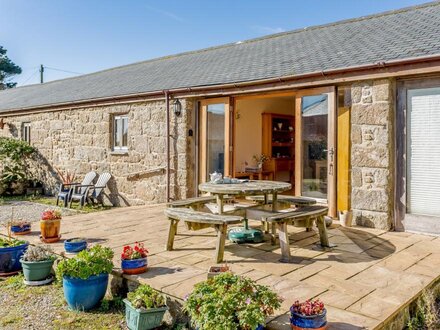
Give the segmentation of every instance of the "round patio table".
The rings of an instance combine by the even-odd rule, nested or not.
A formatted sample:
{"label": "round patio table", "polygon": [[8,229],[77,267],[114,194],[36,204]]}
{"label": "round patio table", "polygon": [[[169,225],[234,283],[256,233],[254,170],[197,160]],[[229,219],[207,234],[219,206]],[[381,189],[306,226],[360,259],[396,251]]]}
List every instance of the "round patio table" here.
{"label": "round patio table", "polygon": [[243,196],[264,195],[267,204],[269,194],[272,196],[272,211],[277,211],[277,196],[279,192],[287,191],[291,189],[291,184],[285,182],[261,180],[254,181],[249,181],[241,183],[216,183],[208,182],[200,184],[198,188],[203,192],[208,192],[212,195],[216,196],[217,201],[218,213],[223,214],[224,198],[225,195]]}

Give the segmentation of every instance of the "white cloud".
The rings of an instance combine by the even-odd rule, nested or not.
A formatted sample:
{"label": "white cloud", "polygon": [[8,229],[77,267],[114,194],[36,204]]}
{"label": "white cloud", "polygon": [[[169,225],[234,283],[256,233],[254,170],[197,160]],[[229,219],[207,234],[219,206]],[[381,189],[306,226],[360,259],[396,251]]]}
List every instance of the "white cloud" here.
{"label": "white cloud", "polygon": [[251,28],[259,33],[264,34],[272,34],[284,32],[287,31],[283,28],[279,27],[274,27],[264,26],[254,25],[256,26],[252,26]]}
{"label": "white cloud", "polygon": [[146,8],[148,8],[150,10],[172,19],[179,22],[185,22],[185,20],[181,17],[171,12],[163,10],[158,8],[152,7],[147,5]]}

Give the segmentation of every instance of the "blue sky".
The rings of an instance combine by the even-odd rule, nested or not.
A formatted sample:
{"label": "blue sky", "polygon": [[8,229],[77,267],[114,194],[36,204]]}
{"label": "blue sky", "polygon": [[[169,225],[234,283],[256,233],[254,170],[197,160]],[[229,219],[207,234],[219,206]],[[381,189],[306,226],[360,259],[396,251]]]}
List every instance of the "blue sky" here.
{"label": "blue sky", "polygon": [[[7,48],[9,57],[23,68],[23,73],[15,79],[21,85],[39,83],[38,67],[41,63],[48,67],[79,73],[88,73],[108,68],[181,52],[253,38],[269,34],[357,17],[423,3],[427,1],[407,0],[309,0],[305,1],[283,0],[223,0],[219,1],[165,0],[160,1],[136,0],[105,1],[91,0],[0,0],[0,45]],[[45,73],[45,81],[70,77],[76,74],[48,69]]]}

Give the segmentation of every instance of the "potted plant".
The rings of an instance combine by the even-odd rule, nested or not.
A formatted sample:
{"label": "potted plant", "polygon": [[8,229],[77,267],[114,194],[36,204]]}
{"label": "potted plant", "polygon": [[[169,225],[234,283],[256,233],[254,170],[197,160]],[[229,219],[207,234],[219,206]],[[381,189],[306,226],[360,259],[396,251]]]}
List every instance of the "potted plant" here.
{"label": "potted plant", "polygon": [[121,255],[121,266],[123,273],[131,275],[136,274],[140,274],[146,272],[148,264],[147,259],[148,250],[145,248],[143,243],[136,242],[134,247],[127,245],[123,247],[123,251]]}
{"label": "potted plant", "polygon": [[[25,241],[12,238],[12,234],[11,229],[13,220],[10,220],[3,224],[7,229],[8,236],[4,238],[0,236],[0,276],[4,276],[13,275],[17,273],[22,269],[20,261],[21,256],[23,255],[29,244],[29,243]],[[14,217],[12,215],[11,219]]]}
{"label": "potted plant", "polygon": [[31,232],[31,225],[30,221],[20,220],[13,220],[11,224],[11,233],[14,235],[25,235]]}
{"label": "potted plant", "polygon": [[290,307],[291,319],[290,318],[292,329],[296,330],[309,329],[322,330],[326,329],[327,324],[326,317],[326,310],[323,303],[319,299],[313,300],[315,301],[308,300],[304,302],[295,301],[295,303]]}
{"label": "potted plant", "polygon": [[21,269],[20,259],[22,255],[23,255],[29,244],[28,242],[21,240],[14,239],[9,236],[8,238],[0,238],[0,276],[5,276],[17,274]]}
{"label": "potted plant", "polygon": [[263,168],[264,163],[265,163],[270,160],[270,158],[264,154],[260,154],[262,155],[255,155],[254,154],[253,159],[256,163],[259,170],[261,171]]}
{"label": "potted plant", "polygon": [[[52,269],[53,264],[56,258],[51,248],[43,246],[29,246],[28,248],[20,260],[23,270],[23,274],[25,278],[29,285],[39,285],[49,283],[52,279],[52,277],[49,277]],[[37,283],[30,283],[32,282],[39,282]]]}
{"label": "potted plant", "polygon": [[75,257],[68,259],[64,259],[60,261],[57,267],[56,274],[59,281],[63,283],[63,289],[65,298],[70,308],[76,310],[88,310],[93,308],[102,300],[105,295],[108,283],[108,275],[112,272],[113,266],[112,259],[115,253],[109,248],[96,245],[89,249],[79,252]]}
{"label": "potted plant", "polygon": [[68,253],[77,253],[87,248],[87,242],[85,238],[73,238],[65,240],[64,245],[65,251]]}
{"label": "potted plant", "polygon": [[41,218],[40,222],[41,236],[41,240],[46,243],[53,243],[59,241],[61,237],[60,232],[61,218],[61,212],[58,210],[49,209],[44,211]]}
{"label": "potted plant", "polygon": [[230,271],[230,269],[228,265],[226,264],[219,266],[210,266],[209,270],[208,268],[208,273],[207,275],[208,279],[221,274],[222,273]]}
{"label": "potted plant", "polygon": [[134,291],[128,293],[127,298],[123,300],[126,306],[126,319],[127,325],[130,330],[144,330],[153,329],[159,327],[161,324],[165,313],[168,309],[165,298],[162,294],[154,290],[148,285],[141,285]]}
{"label": "potted plant", "polygon": [[186,299],[184,309],[189,315],[194,326],[201,330],[244,329],[254,330],[255,329],[260,329],[264,326],[266,318],[274,313],[274,310],[279,308],[281,304],[280,298],[266,286],[259,285],[251,279],[235,275],[229,272],[225,272],[196,285],[194,290]]}

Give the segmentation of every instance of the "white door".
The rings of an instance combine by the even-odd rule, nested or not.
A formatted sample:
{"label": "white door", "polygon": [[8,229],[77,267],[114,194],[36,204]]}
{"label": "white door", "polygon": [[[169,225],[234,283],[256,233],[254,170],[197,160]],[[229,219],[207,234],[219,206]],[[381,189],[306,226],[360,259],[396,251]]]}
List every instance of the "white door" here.
{"label": "white door", "polygon": [[408,89],[407,98],[408,105],[407,118],[407,198],[406,205],[408,214],[434,216],[440,216],[440,103],[440,88]]}

